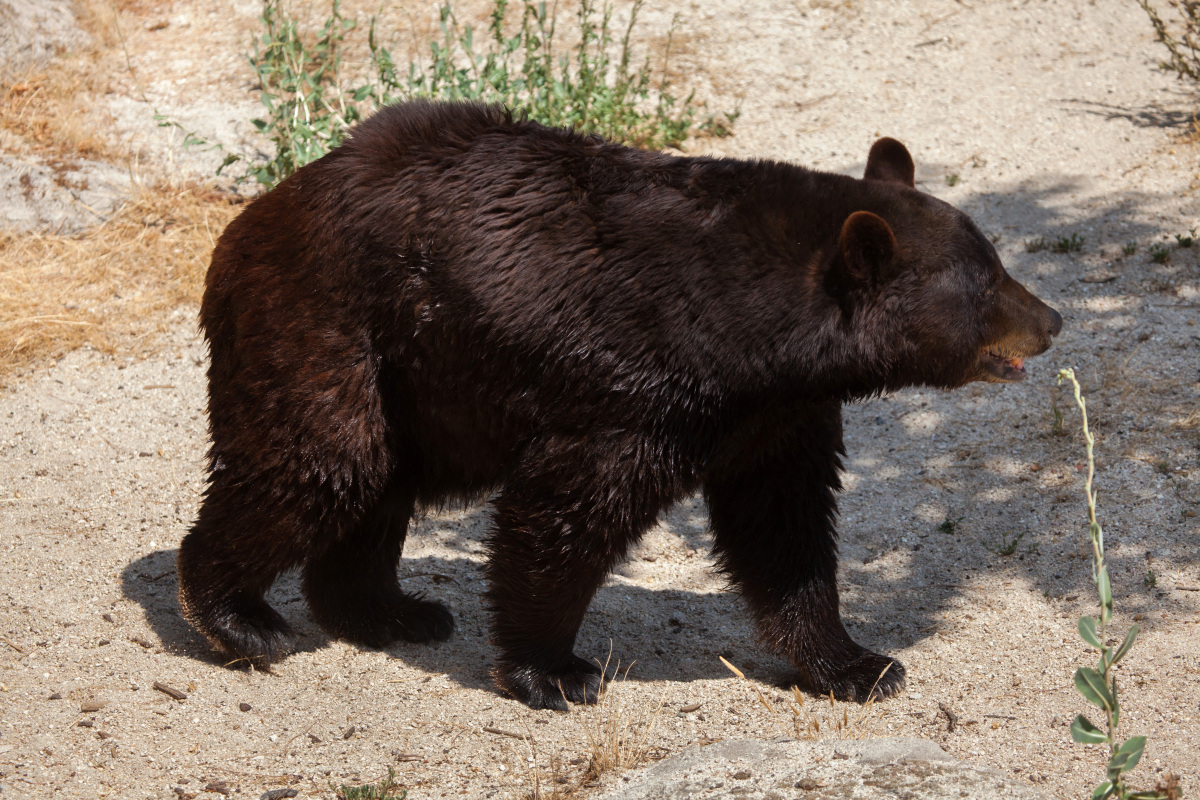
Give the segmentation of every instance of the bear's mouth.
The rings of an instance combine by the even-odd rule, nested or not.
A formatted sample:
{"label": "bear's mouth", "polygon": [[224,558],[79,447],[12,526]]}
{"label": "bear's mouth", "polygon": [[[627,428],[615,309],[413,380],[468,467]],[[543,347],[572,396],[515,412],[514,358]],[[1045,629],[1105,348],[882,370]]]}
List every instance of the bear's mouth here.
{"label": "bear's mouth", "polygon": [[995,380],[1006,382],[1015,382],[1023,380],[1027,375],[1024,363],[1024,357],[1007,355],[992,349],[987,349],[982,353],[981,360],[984,370]]}

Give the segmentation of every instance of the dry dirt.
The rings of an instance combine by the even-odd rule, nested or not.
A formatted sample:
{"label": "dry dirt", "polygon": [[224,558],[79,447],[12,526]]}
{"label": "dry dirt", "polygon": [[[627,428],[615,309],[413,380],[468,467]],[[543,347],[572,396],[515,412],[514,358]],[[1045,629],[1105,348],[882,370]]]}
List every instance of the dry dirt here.
{"label": "dry dirt", "polygon": [[[1196,147],[1189,141],[1194,95],[1155,67],[1162,54],[1141,9],[1119,0],[859,2],[709,0],[647,6],[641,24],[649,37],[682,14],[678,73],[716,108],[741,107],[736,137],[696,143],[691,152],[784,158],[823,169],[859,173],[872,140],[881,133],[905,140],[917,158],[920,187],[966,209],[994,239],[1011,272],[1064,314],[1064,332],[1022,385],[943,391],[914,390],[846,408],[848,459],[841,520],[843,611],[859,642],[899,657],[908,666],[908,692],[865,711],[808,698],[801,713],[790,711],[782,661],[757,647],[742,608],[711,570],[704,506],[693,500],[668,513],[600,592],[579,636],[578,652],[630,668],[606,708],[534,713],[492,691],[480,580],[485,507],[429,515],[418,522],[399,569],[405,585],[448,602],[460,625],[449,643],[371,651],[328,640],[311,622],[293,577],[281,579],[270,599],[305,636],[304,647],[269,674],[226,669],[178,615],[174,563],[177,545],[195,514],[203,482],[205,353],[187,304],[167,319],[149,358],[83,347],[21,371],[0,397],[0,796],[96,798],[252,797],[289,786],[305,797],[333,797],[332,786],[380,780],[391,766],[411,797],[522,797],[534,772],[583,797],[592,738],[612,714],[641,727],[651,759],[716,739],[814,735],[911,735],[932,738],[951,754],[1029,779],[1050,797],[1081,797],[1102,777],[1102,753],[1071,742],[1067,724],[1085,706],[1071,685],[1072,672],[1095,659],[1075,632],[1076,619],[1092,610],[1077,413],[1055,386],[1056,368],[1073,365],[1082,377],[1097,435],[1098,485],[1116,595],[1118,634],[1136,618],[1144,632],[1121,669],[1122,731],[1150,736],[1133,783],[1146,788],[1174,770],[1191,796],[1200,780],[1200,431],[1199,247],[1179,248],[1174,237],[1200,225]],[[252,146],[253,76],[241,56],[259,6],[250,1],[122,2],[121,29],[147,95],[162,111],[231,144]],[[183,152],[153,120],[113,43],[93,57],[105,80],[80,108],[105,139],[104,158],[158,180],[209,175],[213,157]],[[436,20],[434,5],[409,3],[392,14],[424,33]],[[1027,252],[1027,240],[1083,237],[1079,253]],[[34,143],[9,135],[0,154],[32,159]],[[1150,260],[1151,245],[1171,246],[1165,264]],[[187,695],[180,701],[155,688],[157,681]],[[719,656],[746,672],[736,679]]]}

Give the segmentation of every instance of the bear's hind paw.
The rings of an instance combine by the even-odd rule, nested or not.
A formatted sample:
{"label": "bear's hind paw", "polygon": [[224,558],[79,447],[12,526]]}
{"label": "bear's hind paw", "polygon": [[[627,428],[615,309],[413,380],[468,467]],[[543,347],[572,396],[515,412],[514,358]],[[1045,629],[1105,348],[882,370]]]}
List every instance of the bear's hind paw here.
{"label": "bear's hind paw", "polygon": [[450,638],[455,628],[453,615],[446,606],[438,602],[414,598],[407,598],[403,610],[389,622],[388,629],[394,638],[416,643],[424,643],[432,641],[444,641]]}
{"label": "bear's hind paw", "polygon": [[257,614],[244,613],[224,615],[211,625],[202,626],[206,636],[222,654],[226,666],[248,665],[264,670],[297,648],[298,642],[294,631],[280,615],[264,603]]}

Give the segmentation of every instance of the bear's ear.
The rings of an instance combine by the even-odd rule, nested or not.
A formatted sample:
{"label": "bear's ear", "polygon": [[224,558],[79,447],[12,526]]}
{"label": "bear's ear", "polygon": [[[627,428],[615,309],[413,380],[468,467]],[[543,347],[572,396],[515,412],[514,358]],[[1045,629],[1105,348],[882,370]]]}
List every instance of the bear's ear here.
{"label": "bear's ear", "polygon": [[896,255],[897,243],[892,230],[885,220],[871,212],[859,211],[850,215],[842,226],[839,240],[841,255],[849,273],[858,282],[865,285],[882,283],[890,276]]}
{"label": "bear's ear", "polygon": [[910,153],[902,143],[892,138],[880,138],[872,147],[869,154],[864,178],[868,179],[895,182],[900,183],[910,188],[915,188],[915,165]]}

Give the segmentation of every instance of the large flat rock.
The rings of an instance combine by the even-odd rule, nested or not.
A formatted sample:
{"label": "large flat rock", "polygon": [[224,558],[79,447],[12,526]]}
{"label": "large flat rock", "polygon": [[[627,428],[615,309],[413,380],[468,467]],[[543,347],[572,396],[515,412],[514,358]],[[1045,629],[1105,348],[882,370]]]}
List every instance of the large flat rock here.
{"label": "large flat rock", "polygon": [[727,740],[708,746],[689,749],[646,768],[630,771],[597,797],[601,800],[718,800],[725,798],[740,800],[887,800],[955,800],[1004,797],[1008,800],[1042,800],[1046,797],[1024,783],[994,770],[955,760],[932,742],[917,738],[887,738],[863,741],[792,741],[768,743],[744,740]]}

